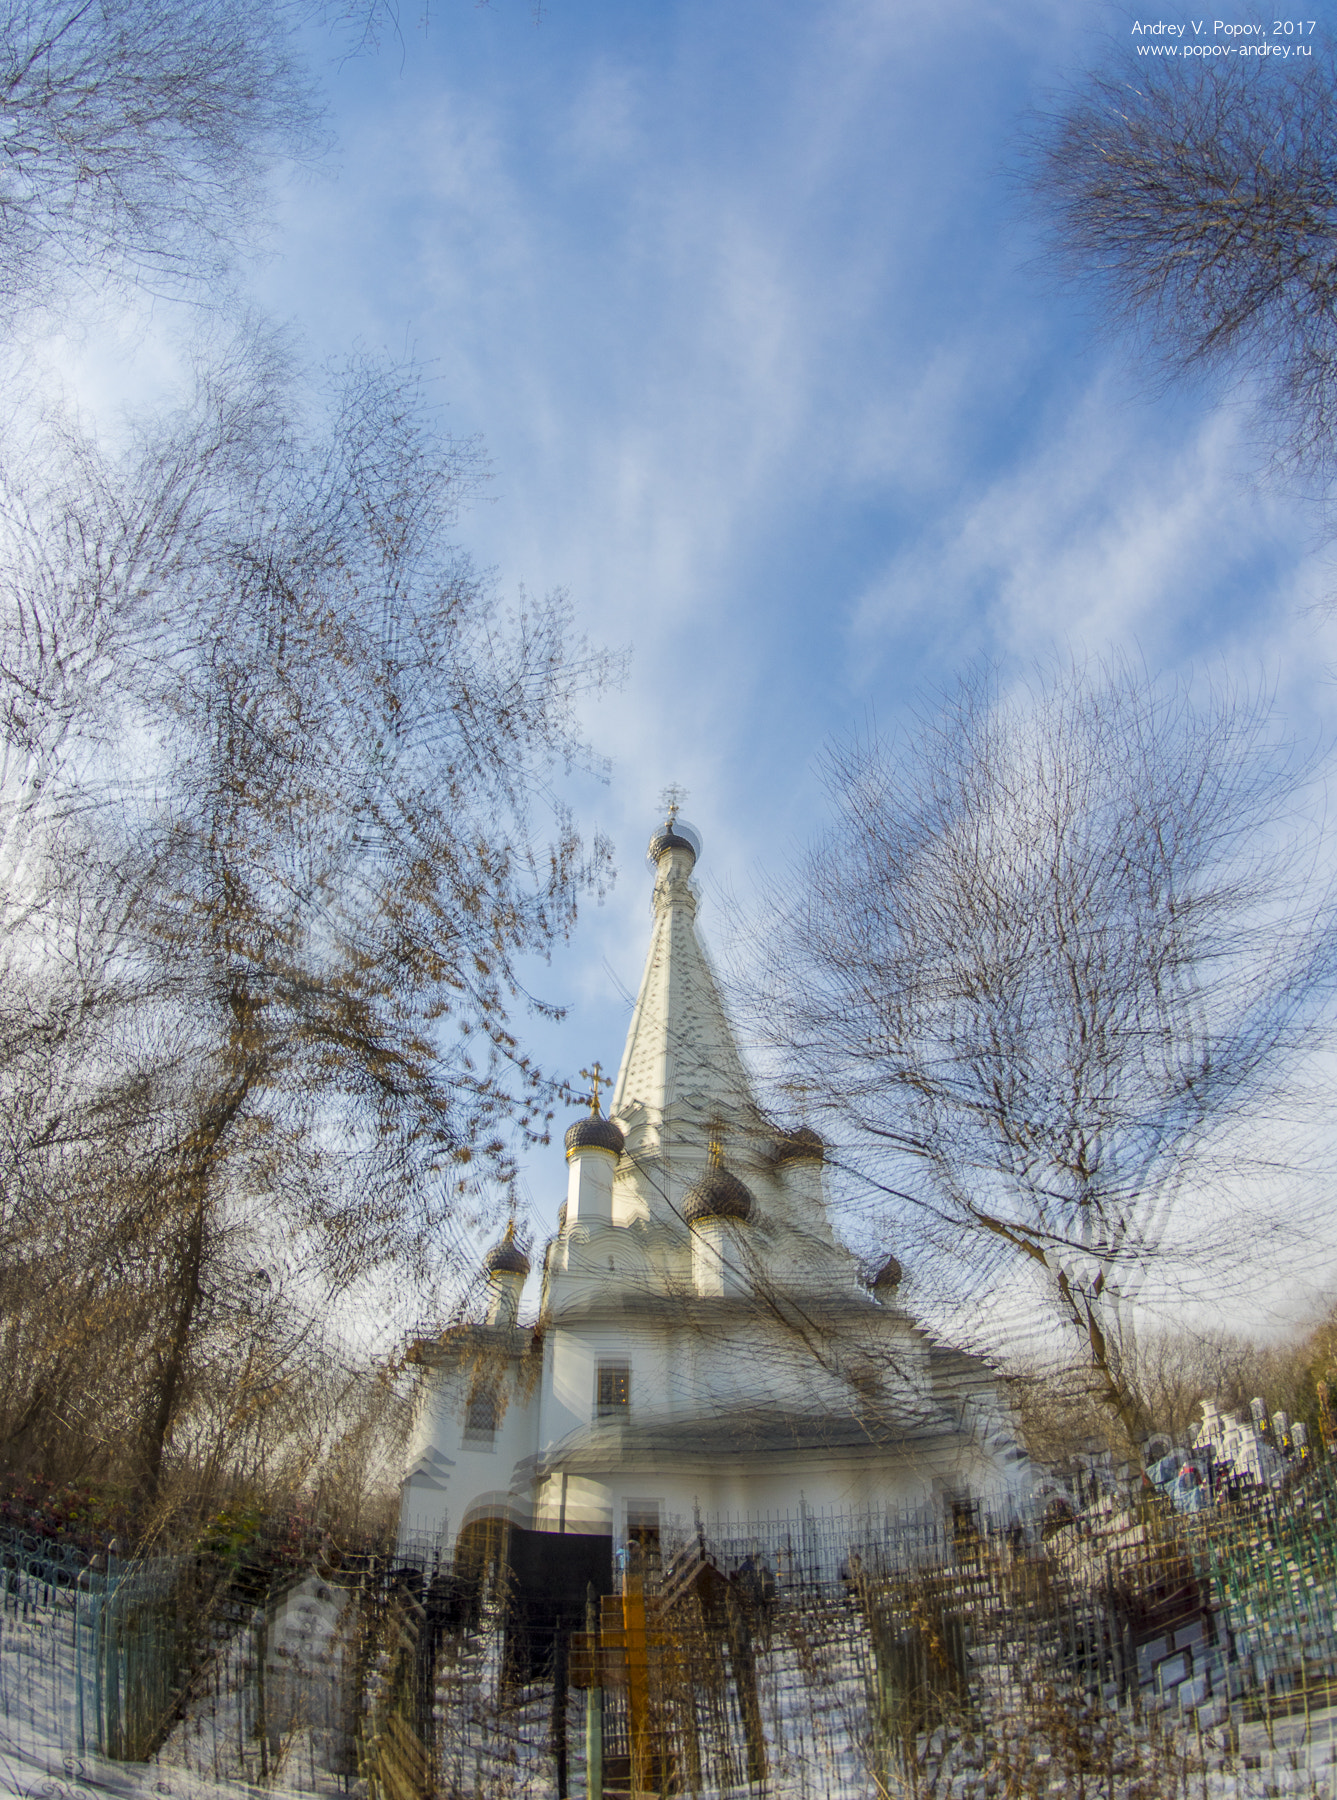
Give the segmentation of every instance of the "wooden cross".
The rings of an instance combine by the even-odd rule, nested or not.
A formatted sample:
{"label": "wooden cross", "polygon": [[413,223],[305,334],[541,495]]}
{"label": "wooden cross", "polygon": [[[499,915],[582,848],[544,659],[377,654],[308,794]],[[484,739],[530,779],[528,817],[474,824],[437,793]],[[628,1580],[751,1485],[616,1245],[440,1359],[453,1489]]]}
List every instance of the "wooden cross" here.
{"label": "wooden cross", "polygon": [[570,1641],[569,1682],[579,1689],[623,1690],[626,1696],[634,1794],[662,1791],[656,1766],[665,1752],[655,1741],[661,1734],[653,1729],[654,1698],[680,1685],[686,1674],[681,1635],[668,1629],[656,1597],[646,1597],[641,1577],[625,1575],[622,1594],[603,1596],[598,1630],[573,1633]]}

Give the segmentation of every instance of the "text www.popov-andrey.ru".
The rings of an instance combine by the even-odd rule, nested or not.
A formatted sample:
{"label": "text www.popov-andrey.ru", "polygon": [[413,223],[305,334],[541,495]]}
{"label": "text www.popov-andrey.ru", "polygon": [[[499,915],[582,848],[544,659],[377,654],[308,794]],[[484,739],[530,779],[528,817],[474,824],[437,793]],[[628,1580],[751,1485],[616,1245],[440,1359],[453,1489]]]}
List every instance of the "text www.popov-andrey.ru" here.
{"label": "text www.popov-andrey.ru", "polygon": [[1231,56],[1288,59],[1291,55],[1312,57],[1312,38],[1316,30],[1316,19],[1274,19],[1269,23],[1241,23],[1205,18],[1180,23],[1163,20],[1134,20],[1131,29],[1132,37],[1159,41],[1136,43],[1137,54],[1142,57],[1195,58],[1213,59]]}

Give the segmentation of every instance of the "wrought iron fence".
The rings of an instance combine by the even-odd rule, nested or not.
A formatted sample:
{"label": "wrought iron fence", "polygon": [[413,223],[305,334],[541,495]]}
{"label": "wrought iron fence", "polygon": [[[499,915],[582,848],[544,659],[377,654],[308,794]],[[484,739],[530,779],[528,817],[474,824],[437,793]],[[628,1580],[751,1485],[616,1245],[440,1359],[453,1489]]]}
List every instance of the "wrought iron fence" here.
{"label": "wrought iron fence", "polygon": [[[72,1544],[7,1529],[0,1532],[0,1564],[4,1585],[0,1633],[22,1638],[22,1656],[0,1656],[0,1707],[10,1725],[35,1729],[39,1688],[31,1678],[36,1667],[45,1673],[40,1688],[46,1712],[68,1723],[72,1746],[80,1756],[94,1753],[118,1760],[142,1760],[161,1744],[197,1648],[182,1582],[189,1568],[180,1556],[123,1561],[113,1548],[91,1557]],[[26,1672],[27,1698],[15,1670]]]}
{"label": "wrought iron fence", "polygon": [[662,1521],[659,1540],[619,1546],[610,1579],[578,1618],[516,1594],[503,1540],[458,1565],[441,1551],[296,1570],[251,1592],[226,1572],[176,1557],[125,1565],[15,1533],[0,1538],[0,1704],[8,1730],[36,1732],[42,1709],[79,1754],[144,1757],[202,1776],[306,1793],[345,1791],[360,1779],[372,1800],[630,1793],[638,1788],[714,1797],[743,1786],[801,1800],[881,1793],[1158,1795],[1185,1791],[1330,1790],[1337,1747],[1337,1472],[1322,1464],[1285,1492],[1238,1493],[1214,1510],[1179,1516],[1159,1501],[1094,1507],[1063,1522],[1010,1508],[716,1516]]}

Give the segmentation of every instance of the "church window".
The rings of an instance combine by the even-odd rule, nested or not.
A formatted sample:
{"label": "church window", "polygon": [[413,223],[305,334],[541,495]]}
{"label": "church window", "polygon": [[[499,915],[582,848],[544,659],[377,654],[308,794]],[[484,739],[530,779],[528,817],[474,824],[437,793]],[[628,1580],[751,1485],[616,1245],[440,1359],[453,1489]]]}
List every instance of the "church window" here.
{"label": "church window", "polygon": [[475,1390],[469,1401],[466,1417],[464,1435],[464,1444],[476,1447],[491,1447],[494,1443],[498,1412],[496,1396],[492,1390],[479,1388]]}
{"label": "church window", "polygon": [[604,1362],[599,1364],[597,1376],[596,1405],[597,1413],[600,1418],[613,1418],[624,1416],[629,1408],[630,1394],[630,1366],[625,1362]]}

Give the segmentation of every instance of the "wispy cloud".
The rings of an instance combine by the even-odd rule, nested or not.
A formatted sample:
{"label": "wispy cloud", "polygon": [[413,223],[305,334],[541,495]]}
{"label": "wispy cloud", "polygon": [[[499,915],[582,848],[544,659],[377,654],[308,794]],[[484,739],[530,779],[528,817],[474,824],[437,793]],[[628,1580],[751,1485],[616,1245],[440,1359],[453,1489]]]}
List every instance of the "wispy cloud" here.
{"label": "wispy cloud", "polygon": [[639,861],[662,783],[684,781],[708,843],[702,877],[746,896],[753,874],[819,821],[823,797],[811,767],[824,741],[873,711],[890,724],[918,690],[979,654],[1025,661],[1054,647],[1137,646],[1155,667],[1265,667],[1311,731],[1333,718],[1331,629],[1300,610],[1322,588],[1299,517],[1280,497],[1252,492],[1236,414],[1199,394],[1146,401],[1072,308],[1028,270],[1028,225],[1007,168],[1022,113],[1081,60],[1100,21],[1047,1],[915,9],[899,0],[745,0],[730,9],[681,0],[654,8],[556,7],[537,33],[494,9],[454,8],[399,67],[361,64],[340,76],[340,178],[294,187],[285,198],[285,260],[266,276],[266,293],[329,353],[354,339],[426,359],[457,430],[484,432],[497,469],[492,494],[463,531],[506,588],[566,586],[591,637],[636,649],[628,685],[589,710],[590,731],[615,764],[612,786],[579,797],[620,844],[625,878],[542,982],[572,1000],[571,1021],[543,1045],[569,1068],[617,1054],[624,1009],[604,960],[634,989],[645,939],[647,884]]}

